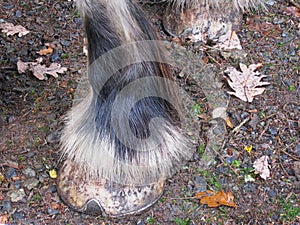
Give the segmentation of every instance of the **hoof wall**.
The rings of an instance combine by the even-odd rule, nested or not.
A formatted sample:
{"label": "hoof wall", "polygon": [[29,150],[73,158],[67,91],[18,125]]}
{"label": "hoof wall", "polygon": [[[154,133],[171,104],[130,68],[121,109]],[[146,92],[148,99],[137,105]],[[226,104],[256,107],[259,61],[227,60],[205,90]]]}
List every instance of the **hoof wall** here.
{"label": "hoof wall", "polygon": [[124,185],[116,184],[100,178],[96,180],[86,176],[85,171],[80,171],[74,162],[66,160],[60,170],[57,182],[57,189],[60,196],[65,203],[68,206],[76,211],[92,215],[99,215],[113,217],[117,217],[139,213],[153,205],[161,196],[163,192],[164,180],[162,180],[152,184],[142,186],[130,185]]}

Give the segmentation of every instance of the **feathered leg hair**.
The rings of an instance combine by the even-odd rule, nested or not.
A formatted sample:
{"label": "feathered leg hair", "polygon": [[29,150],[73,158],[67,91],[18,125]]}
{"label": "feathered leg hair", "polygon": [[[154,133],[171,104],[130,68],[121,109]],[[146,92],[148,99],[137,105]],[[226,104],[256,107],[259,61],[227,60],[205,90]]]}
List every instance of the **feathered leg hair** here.
{"label": "feathered leg hair", "polygon": [[138,6],[130,0],[78,0],[77,4],[82,16],[88,44],[88,76],[91,87],[89,95],[69,112],[61,140],[62,144],[62,151],[66,161],[62,167],[58,181],[58,190],[64,201],[76,210],[91,213],[103,212],[115,216],[133,213],[145,208],[152,204],[162,194],[163,181],[184,164],[193,155],[193,146],[183,133],[180,124],[181,114],[178,104],[178,96],[173,87],[169,66],[163,63],[165,57],[159,46],[151,40],[157,40],[156,36],[149,23]]}

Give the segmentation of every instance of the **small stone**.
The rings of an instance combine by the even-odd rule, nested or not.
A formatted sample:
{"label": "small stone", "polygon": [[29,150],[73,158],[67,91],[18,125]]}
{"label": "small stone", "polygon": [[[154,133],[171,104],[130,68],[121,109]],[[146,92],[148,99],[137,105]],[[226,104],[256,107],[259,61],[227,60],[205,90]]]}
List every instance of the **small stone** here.
{"label": "small stone", "polygon": [[20,188],[20,180],[16,180],[14,183],[15,188],[18,189]]}
{"label": "small stone", "polygon": [[298,157],[300,157],[300,144],[297,144],[295,148],[295,152]]}
{"label": "small stone", "polygon": [[50,208],[49,207],[47,211],[49,215],[55,215],[59,213],[59,210],[55,209],[54,210]]}
{"label": "small stone", "polygon": [[196,175],[193,179],[194,183],[194,188],[196,192],[203,192],[207,190],[207,183],[205,178],[197,175],[197,177]]}
{"label": "small stone", "polygon": [[23,174],[27,177],[35,177],[36,175],[36,173],[33,169],[29,168],[25,168],[27,169],[23,170]]}
{"label": "small stone", "polygon": [[270,195],[268,196],[272,198],[276,196],[276,192],[273,190],[271,190],[267,193]]}
{"label": "small stone", "polygon": [[17,118],[13,115],[11,115],[7,118],[7,122],[10,123],[14,122],[16,119]]}
{"label": "small stone", "polygon": [[52,54],[50,58],[51,62],[58,62],[60,58],[60,57],[57,53],[53,53],[55,54]]}
{"label": "small stone", "polygon": [[276,135],[277,134],[277,130],[273,128],[269,128],[269,133],[272,135]]}
{"label": "small stone", "polygon": [[62,40],[61,43],[63,46],[69,46],[70,42],[65,40]]}
{"label": "small stone", "polygon": [[144,221],[140,220],[139,220],[136,225],[145,225]]}
{"label": "small stone", "polygon": [[35,152],[29,152],[27,155],[28,158],[33,158],[33,157],[35,154]]}
{"label": "small stone", "polygon": [[58,140],[58,136],[57,132],[53,131],[55,132],[50,133],[46,138],[46,141],[49,143],[53,143],[57,141]]}
{"label": "small stone", "polygon": [[49,186],[48,192],[53,193],[57,192],[57,189],[55,185],[54,185],[50,187]]}
{"label": "small stone", "polygon": [[26,195],[24,189],[17,189],[19,190],[14,190],[7,193],[7,197],[8,195],[11,199],[11,202],[18,202],[22,200],[23,200],[23,199]]}
{"label": "small stone", "polygon": [[25,214],[23,212],[19,212],[18,211],[14,212],[12,216],[14,219],[15,220],[21,220],[25,218]]}
{"label": "small stone", "polygon": [[34,165],[33,165],[35,169],[39,171],[43,171],[44,167],[44,165],[40,162],[34,162]]}
{"label": "small stone", "polygon": [[12,208],[11,201],[4,201],[3,204],[2,210],[8,212],[10,212]]}
{"label": "small stone", "polygon": [[10,179],[16,176],[16,169],[12,168],[10,168],[6,171],[5,175],[6,179]]}
{"label": "small stone", "polygon": [[39,184],[39,180],[35,178],[31,178],[27,180],[23,183],[24,187],[25,187],[29,190],[31,190]]}
{"label": "small stone", "polygon": [[9,10],[13,8],[14,8],[14,4],[10,3],[3,3],[2,6],[4,9]]}
{"label": "small stone", "polygon": [[22,15],[22,11],[18,10],[15,12],[15,16],[17,17],[21,17]]}

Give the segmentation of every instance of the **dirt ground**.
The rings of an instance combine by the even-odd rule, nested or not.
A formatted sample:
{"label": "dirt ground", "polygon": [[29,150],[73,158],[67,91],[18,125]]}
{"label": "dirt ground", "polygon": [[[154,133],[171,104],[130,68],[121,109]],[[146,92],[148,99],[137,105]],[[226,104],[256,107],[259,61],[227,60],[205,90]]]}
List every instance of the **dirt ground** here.
{"label": "dirt ground", "polygon": [[[237,32],[246,57],[227,56],[206,46],[202,46],[207,64],[212,64],[225,89],[230,90],[223,76],[223,70],[229,66],[238,67],[239,61],[246,64],[263,63],[259,73],[267,75],[266,81],[270,82],[263,94],[257,96],[250,104],[231,96],[227,112],[233,127],[227,125],[222,148],[216,152],[213,166],[203,168],[199,163],[209,137],[206,133],[210,126],[211,110],[199,86],[195,85],[192,80],[184,76],[176,76],[179,83],[192,93],[196,103],[200,130],[199,135],[200,143],[193,159],[167,182],[165,193],[158,203],[142,214],[118,219],[94,217],[74,212],[61,201],[57,193],[55,179],[50,177],[49,172],[58,169],[60,132],[63,126],[63,117],[70,108],[87,59],[83,51],[83,33],[81,20],[73,1],[33,0],[35,1],[1,0],[0,5],[0,22],[8,22],[25,27],[31,32],[23,37],[9,36],[0,31],[0,197],[0,224],[118,224],[154,225],[174,224],[179,225],[204,224],[300,224],[300,145],[299,141],[300,115],[299,91],[300,53],[300,9],[291,12],[292,1],[268,1],[268,11],[249,12],[244,16],[241,28]],[[42,56],[44,64],[48,66],[53,62],[57,62],[68,69],[66,73],[60,75],[56,78],[47,74],[46,80],[39,80],[29,72],[18,74],[17,61],[32,62],[41,56],[36,52],[46,48],[48,42],[54,49],[53,53]],[[209,208],[192,197],[199,191],[207,189],[217,191],[221,189],[233,193],[237,208],[224,206]],[[172,41],[172,37],[165,34],[161,27],[160,7],[156,5],[144,5],[155,28],[163,39]],[[266,180],[254,173],[253,162],[262,156],[269,156],[270,176]],[[197,54],[199,46],[186,41],[181,44]],[[253,150],[249,153],[244,149],[251,146]]]}

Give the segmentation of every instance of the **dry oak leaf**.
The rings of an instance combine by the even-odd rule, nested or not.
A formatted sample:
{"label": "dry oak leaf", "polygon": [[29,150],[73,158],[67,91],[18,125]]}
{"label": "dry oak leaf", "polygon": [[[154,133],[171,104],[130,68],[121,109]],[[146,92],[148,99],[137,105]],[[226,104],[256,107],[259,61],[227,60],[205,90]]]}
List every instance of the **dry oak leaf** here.
{"label": "dry oak leaf", "polygon": [[234,202],[234,197],[232,193],[230,192],[224,192],[221,190],[217,193],[216,193],[212,191],[208,190],[205,192],[198,192],[195,196],[195,198],[200,199],[200,203],[203,204],[207,204],[209,208],[210,207],[217,207],[222,205],[232,207],[237,207],[237,206]]}
{"label": "dry oak leaf", "polygon": [[43,59],[39,58],[38,57],[37,62],[22,62],[20,59],[17,63],[18,72],[20,73],[24,73],[27,70],[32,71],[34,76],[40,80],[44,80],[45,78],[44,74],[48,74],[51,75],[56,78],[58,77],[58,73],[60,73],[61,74],[66,72],[67,70],[67,68],[63,67],[61,67],[61,65],[57,63],[53,63],[48,67],[45,66],[40,64],[42,60]]}
{"label": "dry oak leaf", "polygon": [[216,46],[215,47],[219,49],[229,50],[233,49],[237,49],[241,50],[242,48],[240,41],[235,31],[233,30],[228,30],[228,32],[220,37]]}
{"label": "dry oak leaf", "polygon": [[[267,77],[266,75],[259,75],[261,74],[255,70],[263,65],[261,64],[251,64],[247,69],[247,66],[241,63],[240,64],[240,68],[242,72],[239,71],[232,67],[226,68],[225,72],[227,75],[226,79],[229,85],[235,92],[228,92],[228,94],[234,95],[242,100],[246,102],[252,102],[254,98],[254,96],[261,94],[264,92],[265,88],[260,86],[268,85],[270,83],[266,82],[262,82],[261,79]],[[227,79],[228,76],[229,79]]]}
{"label": "dry oak leaf", "polygon": [[27,29],[20,25],[16,25],[16,26],[11,23],[0,23],[0,30],[2,30],[2,32],[7,34],[7,36],[18,34],[19,37],[21,37],[29,33],[29,31]]}
{"label": "dry oak leaf", "polygon": [[7,224],[9,221],[8,214],[2,214],[4,215],[0,215],[0,224]]}
{"label": "dry oak leaf", "polygon": [[267,156],[263,156],[255,160],[253,166],[255,170],[255,174],[259,174],[262,178],[266,180],[269,176],[270,178],[270,172],[268,160],[270,158]]}

